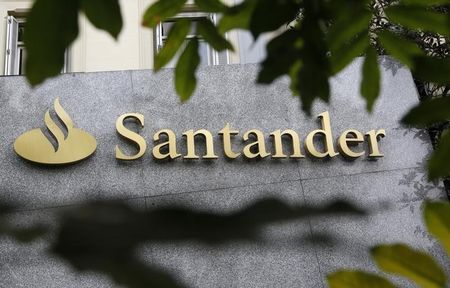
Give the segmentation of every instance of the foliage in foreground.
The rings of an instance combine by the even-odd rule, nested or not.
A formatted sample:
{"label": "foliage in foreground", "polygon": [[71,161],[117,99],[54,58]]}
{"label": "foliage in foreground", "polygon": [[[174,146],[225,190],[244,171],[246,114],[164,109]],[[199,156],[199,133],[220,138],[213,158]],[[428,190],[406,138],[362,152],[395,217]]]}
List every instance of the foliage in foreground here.
{"label": "foliage in foreground", "polygon": [[[448,55],[450,31],[449,0],[302,0],[245,0],[232,8],[217,0],[195,0],[195,4],[203,11],[222,14],[221,20],[216,27],[210,20],[202,20],[197,27],[197,33],[217,51],[233,50],[232,44],[224,37],[225,33],[234,29],[250,30],[256,40],[262,33],[278,31],[276,36],[267,44],[267,57],[262,63],[256,82],[270,84],[282,75],[291,78],[291,92],[299,98],[305,112],[309,113],[314,101],[318,99],[328,102],[330,95],[329,79],[341,71],[358,56],[365,55],[362,73],[361,94],[366,100],[369,112],[373,109],[380,90],[380,73],[377,57],[379,53],[388,54],[409,68],[418,79],[443,87],[440,94],[412,109],[402,121],[406,124],[422,127],[448,121],[450,117],[450,59]],[[132,230],[128,223],[139,223],[136,214],[120,207],[115,208],[92,206],[81,214],[69,214],[65,219],[68,230],[62,229],[58,239],[63,245],[54,245],[54,251],[82,270],[100,271],[109,275],[118,282],[133,287],[141,287],[161,278],[161,285],[173,285],[173,280],[123,254],[116,254],[123,248],[131,249],[140,239],[151,236],[140,234],[142,230]],[[28,56],[26,66],[27,76],[31,84],[38,85],[48,78],[59,74],[64,64],[64,53],[78,35],[78,14],[83,13],[98,28],[106,31],[116,38],[122,29],[122,19],[118,0],[36,0],[29,15],[25,40]],[[407,277],[423,287],[445,287],[446,276],[436,262],[428,255],[402,244],[376,246],[371,252],[375,261],[383,271]],[[183,44],[192,23],[181,21],[170,31],[166,44],[155,59],[155,71],[161,69],[182,50],[175,69],[175,88],[182,101],[188,100],[196,89],[196,71],[199,66],[198,38]],[[425,219],[429,231],[450,251],[450,207],[448,203],[427,203],[425,209]],[[342,271],[329,276],[330,287],[395,287],[387,279],[361,271]],[[148,8],[142,24],[152,29],[160,22],[177,14],[186,5],[186,0],[160,0]],[[433,179],[450,175],[450,132],[442,134],[439,145],[429,162],[429,177]],[[116,235],[119,242],[110,242],[110,246],[104,246],[104,242],[90,242],[96,234],[101,240],[105,235],[94,233],[118,226],[125,225],[124,229],[131,233]],[[437,47],[445,52],[435,54],[419,40],[428,37],[438,39]],[[237,223],[218,217],[204,217],[215,228]],[[180,215],[191,218],[201,216],[190,212],[171,211],[165,221],[175,221]],[[22,231],[0,225],[0,233],[20,236]],[[121,222],[109,223],[110,209],[117,209]],[[71,246],[74,242],[63,242],[68,234],[79,238],[76,246]],[[160,235],[165,241],[181,235],[177,233]],[[298,19],[291,29],[285,29],[279,32],[279,28],[291,23],[294,18]],[[78,225],[88,220],[98,226]],[[108,218],[101,218],[103,211]],[[128,273],[137,273],[131,278]],[[194,237],[188,234],[182,237]]]}
{"label": "foliage in foreground", "polygon": [[[382,245],[374,247],[371,251],[371,255],[376,264],[382,271],[407,278],[423,288],[445,288],[448,283],[448,278],[443,270],[430,255],[424,252],[416,250],[404,244],[394,244],[392,245]],[[424,219],[429,232],[440,242],[450,257],[450,203],[438,202],[435,203],[429,202],[424,205]],[[359,288],[363,287],[384,288],[396,287],[389,280],[377,275],[362,271],[342,270],[328,276],[328,283],[330,288]]]}
{"label": "foliage in foreground", "polygon": [[[328,102],[330,95],[329,79],[341,71],[356,57],[365,55],[362,73],[361,94],[366,100],[369,112],[373,109],[380,90],[380,75],[377,53],[387,53],[411,69],[415,76],[424,81],[445,86],[442,99],[433,100],[417,108],[405,118],[405,124],[422,125],[450,120],[450,102],[448,98],[450,79],[449,37],[450,33],[450,0],[373,0],[245,0],[241,3],[230,7],[217,0],[195,0],[195,5],[202,11],[221,14],[221,18],[217,26],[205,18],[197,26],[197,33],[217,51],[233,50],[233,45],[225,38],[225,33],[234,29],[249,30],[256,39],[266,32],[278,33],[267,45],[267,57],[263,62],[256,82],[269,84],[284,75],[290,76],[292,93],[300,99],[304,111],[309,113],[314,100],[319,99]],[[25,40],[28,55],[26,65],[27,76],[30,83],[36,86],[48,78],[59,74],[64,64],[64,53],[78,35],[78,15],[83,12],[94,26],[117,38],[122,28],[122,18],[118,0],[72,0],[68,1],[52,0],[36,0],[29,14]],[[183,46],[191,25],[190,21],[179,21],[171,31],[165,44],[155,60],[155,72],[171,61],[178,51],[182,50],[174,72],[175,88],[182,101],[188,100],[194,92],[197,84],[195,73],[200,64],[197,38],[191,39]],[[143,25],[153,28],[160,22],[179,13],[186,4],[187,0],[159,0],[149,7],[144,16]],[[450,135],[443,135],[439,145],[429,164],[429,178],[433,179],[450,175],[450,168],[445,162],[450,158]],[[439,42],[431,44],[433,49],[424,44],[429,37]],[[297,18],[296,23],[280,32],[280,27],[285,27]],[[436,49],[444,53],[433,53]]]}

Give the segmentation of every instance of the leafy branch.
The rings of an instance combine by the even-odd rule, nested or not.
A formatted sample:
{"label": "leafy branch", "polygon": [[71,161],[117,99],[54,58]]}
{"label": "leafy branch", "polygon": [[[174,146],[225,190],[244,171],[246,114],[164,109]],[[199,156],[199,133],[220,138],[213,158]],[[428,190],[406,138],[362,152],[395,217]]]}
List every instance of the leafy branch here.
{"label": "leafy branch", "polygon": [[[450,32],[449,0],[396,0],[246,0],[234,6],[228,6],[217,0],[195,0],[195,5],[204,12],[221,14],[220,20],[217,25],[206,19],[197,24],[197,35],[217,51],[234,50],[233,46],[226,38],[226,33],[234,29],[248,30],[256,40],[262,34],[271,32],[275,35],[267,45],[267,57],[263,62],[256,82],[269,84],[284,75],[291,79],[290,87],[293,95],[298,97],[305,112],[309,114],[313,103],[317,100],[328,102],[330,97],[330,78],[340,72],[357,57],[365,55],[360,92],[367,102],[367,110],[372,111],[380,92],[380,74],[376,51],[388,54],[409,68],[417,79],[437,85],[450,86],[450,59],[447,54],[435,54],[421,41],[417,41],[417,35],[437,35],[440,50],[448,51]],[[26,66],[27,76],[31,84],[36,85],[48,78],[59,74],[64,65],[64,53],[78,35],[78,14],[83,13],[98,28],[117,38],[122,27],[122,19],[118,0],[72,0],[63,4],[57,0],[36,0],[29,14],[25,42],[28,55]],[[196,72],[200,64],[198,38],[186,41],[186,36],[191,26],[190,21],[182,20],[176,23],[170,32],[166,43],[155,58],[155,71],[159,70],[179,54],[174,74],[175,88],[182,101],[187,101],[194,93],[197,85]],[[149,7],[144,16],[142,24],[151,28],[181,12],[187,0],[159,0]],[[450,154],[450,136],[443,135],[436,152],[429,163],[429,178],[434,179],[450,175],[450,170],[447,159]],[[423,126],[422,122],[409,115],[405,123]],[[449,111],[450,105],[445,101],[441,109]],[[439,114],[443,122],[449,121],[448,115]],[[293,19],[298,19],[294,25],[290,25]]]}

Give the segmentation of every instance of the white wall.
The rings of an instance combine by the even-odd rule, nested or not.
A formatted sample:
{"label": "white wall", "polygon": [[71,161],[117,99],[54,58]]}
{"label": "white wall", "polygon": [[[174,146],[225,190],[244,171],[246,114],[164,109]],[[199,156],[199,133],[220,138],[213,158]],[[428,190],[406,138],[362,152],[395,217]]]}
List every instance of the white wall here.
{"label": "white wall", "polygon": [[149,4],[151,0],[121,0],[122,13],[124,20],[124,27],[117,41],[105,32],[97,30],[83,15],[80,15],[80,35],[71,49],[71,71],[76,72],[82,72],[140,69],[147,69],[152,67],[153,63],[152,30],[141,26],[141,20],[146,8]]}

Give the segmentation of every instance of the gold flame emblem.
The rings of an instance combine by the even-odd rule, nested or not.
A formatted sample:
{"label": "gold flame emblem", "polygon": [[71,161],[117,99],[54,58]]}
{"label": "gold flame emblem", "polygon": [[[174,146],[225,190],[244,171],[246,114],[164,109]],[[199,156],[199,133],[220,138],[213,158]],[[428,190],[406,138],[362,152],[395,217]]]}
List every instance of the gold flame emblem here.
{"label": "gold flame emblem", "polygon": [[30,161],[42,164],[58,165],[75,163],[88,157],[95,152],[97,144],[96,140],[93,136],[82,130],[74,127],[73,121],[61,105],[58,98],[54,102],[54,108],[57,116],[67,130],[67,136],[63,132],[52,119],[48,110],[45,114],[44,121],[47,128],[51,135],[56,141],[57,145],[55,147],[40,128],[34,129],[23,134],[17,138],[14,144],[14,149],[17,154],[23,158]]}

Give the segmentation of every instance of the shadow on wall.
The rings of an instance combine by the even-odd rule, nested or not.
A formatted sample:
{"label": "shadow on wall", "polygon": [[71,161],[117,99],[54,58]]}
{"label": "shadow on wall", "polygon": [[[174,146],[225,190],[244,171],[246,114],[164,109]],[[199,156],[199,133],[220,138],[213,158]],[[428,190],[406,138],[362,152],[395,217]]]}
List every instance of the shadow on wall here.
{"label": "shadow on wall", "polygon": [[[403,175],[403,179],[399,181],[399,185],[404,185],[411,189],[413,193],[404,194],[400,204],[404,204],[416,201],[421,201],[429,199],[436,199],[442,194],[436,195],[437,190],[438,192],[446,190],[447,197],[450,197],[449,190],[444,187],[439,179],[433,182],[428,181],[426,170],[428,157],[427,155],[421,162],[416,162],[416,168]],[[421,129],[402,127],[404,128],[396,128],[399,132],[403,131],[404,135],[408,134],[412,134],[414,139],[418,139],[425,145],[430,147],[430,137],[429,132],[425,129]],[[429,154],[433,153],[431,147],[428,152]],[[446,200],[445,198],[440,200]]]}
{"label": "shadow on wall", "polygon": [[[56,233],[56,235],[50,235],[51,252],[67,261],[79,271],[94,272],[105,274],[117,283],[126,287],[183,287],[176,278],[160,268],[144,262],[138,258],[135,252],[141,244],[162,243],[173,243],[179,241],[193,240],[208,245],[215,246],[235,242],[259,242],[260,229],[265,226],[295,220],[308,220],[312,217],[324,216],[328,217],[347,216],[363,217],[368,215],[367,211],[348,202],[342,201],[335,201],[323,206],[297,205],[290,205],[275,199],[267,199],[258,201],[236,212],[225,214],[199,211],[187,208],[167,207],[143,211],[119,202],[93,202],[65,209],[57,216],[56,227],[46,227],[41,225],[25,228],[19,228],[8,223],[9,213],[18,208],[7,205],[0,205],[0,235],[10,236],[21,242],[31,241],[39,236]],[[335,239],[333,235],[325,234],[312,235],[308,230],[300,244],[321,242],[331,244]]]}

